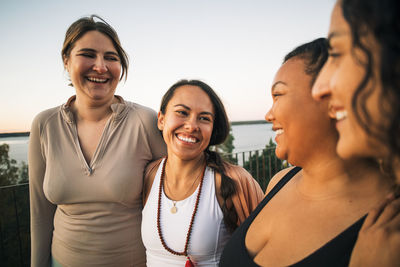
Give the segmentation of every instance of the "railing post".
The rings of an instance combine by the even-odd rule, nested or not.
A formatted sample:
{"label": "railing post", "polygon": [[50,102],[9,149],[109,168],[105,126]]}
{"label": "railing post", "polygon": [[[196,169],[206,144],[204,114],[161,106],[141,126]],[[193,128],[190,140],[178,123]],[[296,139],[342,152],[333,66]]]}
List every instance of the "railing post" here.
{"label": "railing post", "polygon": [[270,152],[268,152],[269,162],[269,181],[272,177],[272,169],[271,171],[272,167],[271,169],[272,165],[271,160],[271,156]]}
{"label": "railing post", "polygon": [[15,214],[16,218],[17,230],[18,239],[20,260],[21,266],[24,266],[23,262],[22,251],[22,245],[20,233],[20,227],[18,215],[18,209],[16,201],[15,190],[16,187],[13,187],[12,189],[12,193],[14,202]]}
{"label": "railing post", "polygon": [[263,183],[263,188],[265,191],[267,184],[267,180],[265,166],[265,154],[263,149],[262,151],[262,167]]}
{"label": "railing post", "polygon": [[259,172],[259,152],[257,149],[255,153],[256,161],[256,173],[257,179],[260,179]]}
{"label": "railing post", "polygon": [[254,175],[253,173],[252,164],[253,166],[251,156],[252,154],[250,150],[249,152],[249,162],[250,172],[253,176]]}
{"label": "railing post", "polygon": [[5,252],[3,237],[3,223],[1,219],[0,222],[0,234],[1,250],[1,259],[4,259],[5,257],[4,250]]}

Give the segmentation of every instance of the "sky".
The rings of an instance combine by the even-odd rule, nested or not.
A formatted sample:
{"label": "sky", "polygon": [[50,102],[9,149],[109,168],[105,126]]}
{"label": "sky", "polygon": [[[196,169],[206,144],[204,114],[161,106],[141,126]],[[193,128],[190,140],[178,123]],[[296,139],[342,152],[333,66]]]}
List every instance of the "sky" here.
{"label": "sky", "polygon": [[29,131],[34,116],[43,110],[63,104],[76,90],[68,85],[68,76],[64,70],[60,54],[66,31],[70,24],[81,17],[93,14],[101,15],[117,32],[123,47],[129,55],[130,63],[127,81],[119,84],[116,93],[127,100],[147,106],[157,111],[163,94],[172,84],[181,79],[199,79],[210,85],[224,101],[230,121],[261,120],[272,104],[270,89],[275,74],[282,62],[284,56],[298,45],[326,35],[334,0],[147,0],[39,0],[1,0],[0,5],[0,31],[2,35],[0,45],[0,133],[7,132]]}

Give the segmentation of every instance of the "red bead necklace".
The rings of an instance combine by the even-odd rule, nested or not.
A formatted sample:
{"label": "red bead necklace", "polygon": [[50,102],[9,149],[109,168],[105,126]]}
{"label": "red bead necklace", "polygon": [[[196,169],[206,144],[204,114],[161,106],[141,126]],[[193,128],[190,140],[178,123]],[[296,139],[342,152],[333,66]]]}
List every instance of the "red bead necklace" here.
{"label": "red bead necklace", "polygon": [[167,159],[167,157],[166,157],[163,165],[160,179],[159,194],[158,200],[157,217],[157,228],[159,237],[163,247],[169,252],[172,254],[181,256],[185,256],[187,257],[187,261],[186,262],[185,267],[194,267],[194,266],[188,255],[187,251],[193,224],[196,213],[198,208],[201,192],[206,168],[206,163],[203,170],[203,172],[202,177],[200,181],[199,189],[195,204],[194,210],[191,219],[189,226],[188,232],[187,232],[185,244],[183,252],[179,252],[175,251],[168,247],[163,238],[160,224],[161,204],[161,200],[163,184],[164,179],[165,175],[165,170]]}

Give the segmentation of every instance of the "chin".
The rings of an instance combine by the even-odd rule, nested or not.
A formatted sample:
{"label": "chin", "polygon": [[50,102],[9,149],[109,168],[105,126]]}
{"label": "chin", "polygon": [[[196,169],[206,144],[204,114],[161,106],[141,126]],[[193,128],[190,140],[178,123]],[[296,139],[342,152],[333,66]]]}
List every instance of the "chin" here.
{"label": "chin", "polygon": [[336,151],[339,157],[346,160],[360,158],[369,158],[374,155],[370,155],[370,153],[365,153],[368,152],[361,148],[363,147],[358,147],[348,143],[338,141],[336,148]]}
{"label": "chin", "polygon": [[282,160],[287,160],[287,152],[279,148],[279,145],[278,145],[275,150],[275,153],[276,157]]}

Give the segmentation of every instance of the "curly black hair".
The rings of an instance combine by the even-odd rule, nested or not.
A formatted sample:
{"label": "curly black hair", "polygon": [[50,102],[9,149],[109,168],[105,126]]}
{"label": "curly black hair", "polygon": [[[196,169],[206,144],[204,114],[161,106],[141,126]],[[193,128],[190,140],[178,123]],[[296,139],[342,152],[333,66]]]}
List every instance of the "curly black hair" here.
{"label": "curly black hair", "polygon": [[[366,72],[362,80],[356,90],[352,100],[352,106],[359,122],[366,132],[379,140],[387,147],[390,152],[388,156],[388,162],[393,172],[392,159],[400,156],[400,1],[396,0],[341,0],[340,5],[342,9],[344,18],[348,23],[350,27],[352,36],[353,48],[359,48],[367,58],[362,64]],[[379,93],[379,109],[383,118],[389,122],[372,122],[371,117],[366,107],[366,101],[375,89],[378,84],[382,87]],[[378,47],[373,47],[375,42]],[[374,56],[377,52],[378,58]],[[374,72],[378,67],[378,72]],[[367,42],[372,39],[373,41]]]}
{"label": "curly black hair", "polygon": [[304,60],[305,68],[305,73],[312,77],[311,83],[311,87],[313,85],[318,75],[328,58],[328,42],[326,38],[319,38],[309,42],[301,45],[297,47],[287,54],[284,58],[283,63],[287,61],[292,58],[297,57]]}

